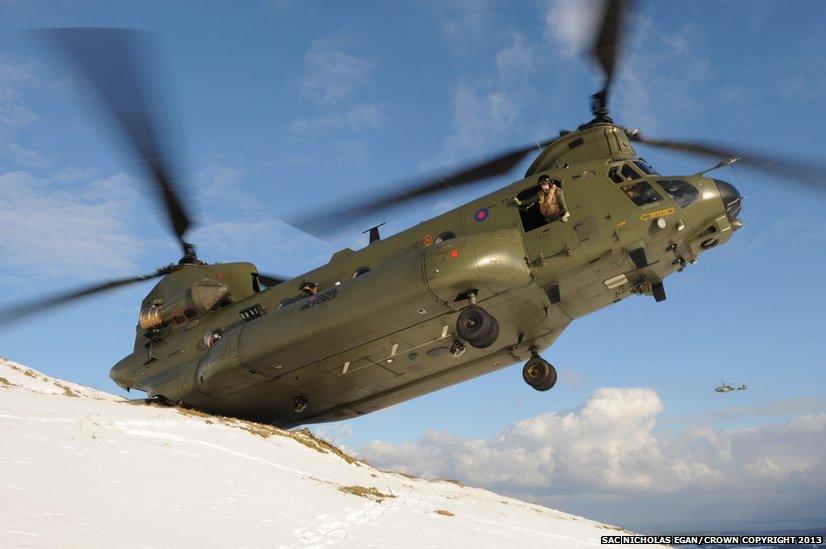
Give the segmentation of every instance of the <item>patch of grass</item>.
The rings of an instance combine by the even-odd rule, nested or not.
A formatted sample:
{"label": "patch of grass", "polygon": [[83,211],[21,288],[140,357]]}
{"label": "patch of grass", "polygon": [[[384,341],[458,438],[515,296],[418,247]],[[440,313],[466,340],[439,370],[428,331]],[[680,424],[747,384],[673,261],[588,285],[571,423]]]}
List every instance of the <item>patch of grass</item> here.
{"label": "patch of grass", "polygon": [[313,435],[307,427],[294,430],[285,430],[272,425],[211,414],[196,409],[176,406],[178,412],[184,415],[204,418],[206,423],[212,423],[216,421],[225,425],[239,428],[265,439],[271,436],[279,436],[288,437],[312,449],[324,454],[331,453],[345,460],[348,464],[367,465],[363,460],[359,460],[351,456],[332,444]]}
{"label": "patch of grass", "polygon": [[0,377],[0,386],[5,387],[13,387],[18,385],[8,381],[5,377]]}
{"label": "patch of grass", "polygon": [[24,373],[24,375],[32,378],[37,379],[37,375],[31,370],[29,369],[25,369],[23,373]]}
{"label": "patch of grass", "polygon": [[274,435],[281,435],[281,430],[273,426],[269,425],[251,422],[242,421],[238,423],[238,427],[262,438],[267,438]]}
{"label": "patch of grass", "polygon": [[451,517],[455,516],[454,513],[444,509],[439,509],[435,510],[435,513],[441,515]]}
{"label": "patch of grass", "polygon": [[410,479],[419,479],[416,476],[405,472],[397,471],[384,471],[389,473],[394,474]]}
{"label": "patch of grass", "polygon": [[188,408],[180,406],[177,406],[176,409],[180,414],[185,415],[200,417],[206,418],[210,418],[214,417],[213,415],[193,408]]}
{"label": "patch of grass", "polygon": [[54,382],[56,386],[64,390],[63,394],[66,396],[73,397],[78,397],[81,395],[75,391],[70,387],[59,382]]}
{"label": "patch of grass", "polygon": [[454,484],[462,488],[464,488],[465,487],[463,483],[461,481],[454,479],[444,479],[441,481]]}
{"label": "patch of grass", "polygon": [[368,498],[380,503],[385,499],[397,497],[391,494],[384,494],[374,487],[366,487],[354,485],[355,486],[348,486],[340,487],[339,490],[343,492],[362,497]]}
{"label": "patch of grass", "polygon": [[311,431],[307,427],[290,431],[282,431],[282,432],[301,443],[322,453],[331,453],[338,456],[349,464],[353,464],[358,465],[363,464],[367,465],[366,462],[357,459],[344,452],[334,445],[324,440],[313,435]]}

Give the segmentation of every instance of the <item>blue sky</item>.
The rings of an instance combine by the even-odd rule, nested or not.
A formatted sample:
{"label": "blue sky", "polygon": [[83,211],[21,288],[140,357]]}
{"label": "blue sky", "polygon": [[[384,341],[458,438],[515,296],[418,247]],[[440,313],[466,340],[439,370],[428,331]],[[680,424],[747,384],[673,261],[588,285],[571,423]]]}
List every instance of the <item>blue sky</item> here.
{"label": "blue sky", "polygon": [[[340,196],[361,192],[547,137],[589,119],[588,96],[600,86],[596,70],[580,53],[589,38],[592,3],[575,1],[338,3],[278,1],[248,2],[0,1],[0,259],[1,304],[105,278],[147,272],[180,256],[157,209],[81,87],[24,30],[58,26],[120,26],[154,31],[157,91],[199,224],[191,238],[207,261],[251,260],[264,272],[297,274],[324,262],[337,249],[367,244],[358,229],[325,243],[286,226],[278,216]],[[826,195],[736,165],[717,173],[744,193],[744,228],[727,244],[666,281],[667,302],[638,297],[575,322],[545,355],[561,372],[555,389],[539,394],[523,384],[519,365],[353,421],[325,426],[320,431],[380,465],[436,476],[455,477],[587,516],[626,525],[744,526],[822,524],[826,518],[826,378],[824,372],[824,226],[820,218]],[[617,122],[659,137],[700,138],[823,161],[821,128],[826,120],[826,3],[812,1],[641,2],[628,27],[628,42],[611,109]],[[107,370],[131,349],[139,303],[149,286],[113,293],[0,332],[0,354],[56,376],[114,392]],[[523,165],[509,177],[463,192],[447,194],[380,218],[393,233],[518,177]],[[639,149],[662,173],[691,174],[714,162]],[[721,380],[750,383],[748,392],[720,396],[711,390]]]}

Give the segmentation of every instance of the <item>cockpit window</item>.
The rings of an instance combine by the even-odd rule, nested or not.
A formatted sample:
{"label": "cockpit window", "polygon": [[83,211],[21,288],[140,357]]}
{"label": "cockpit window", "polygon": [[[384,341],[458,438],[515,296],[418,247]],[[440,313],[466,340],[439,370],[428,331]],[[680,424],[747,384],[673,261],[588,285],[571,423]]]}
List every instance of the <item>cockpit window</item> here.
{"label": "cockpit window", "polygon": [[630,164],[624,164],[622,168],[621,174],[627,181],[631,181],[637,179],[641,177],[631,166]]}
{"label": "cockpit window", "polygon": [[656,180],[665,192],[669,194],[682,209],[695,201],[699,196],[699,191],[697,188],[685,181],[669,179],[670,180]]}
{"label": "cockpit window", "polygon": [[643,159],[634,160],[634,164],[639,168],[647,175],[659,175],[659,173]]}
{"label": "cockpit window", "polygon": [[641,206],[662,200],[662,195],[661,197],[648,182],[643,181],[622,186],[621,188],[625,193],[636,205]]}
{"label": "cockpit window", "polygon": [[615,166],[609,169],[608,176],[616,183],[624,183],[625,179],[618,173],[619,167]]}

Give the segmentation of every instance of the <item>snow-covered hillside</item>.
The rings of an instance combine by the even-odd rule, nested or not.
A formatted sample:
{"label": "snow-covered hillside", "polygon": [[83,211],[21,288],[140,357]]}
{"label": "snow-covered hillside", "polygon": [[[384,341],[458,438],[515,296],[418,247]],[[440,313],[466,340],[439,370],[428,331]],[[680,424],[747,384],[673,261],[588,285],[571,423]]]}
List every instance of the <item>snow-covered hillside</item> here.
{"label": "snow-covered hillside", "polygon": [[617,528],[448,481],[426,481],[375,469],[302,432],[286,432],[268,426],[172,408],[133,404],[115,396],[56,379],[0,358],[0,547],[300,547],[338,545],[352,547],[567,547],[598,546],[600,535],[619,533]]}

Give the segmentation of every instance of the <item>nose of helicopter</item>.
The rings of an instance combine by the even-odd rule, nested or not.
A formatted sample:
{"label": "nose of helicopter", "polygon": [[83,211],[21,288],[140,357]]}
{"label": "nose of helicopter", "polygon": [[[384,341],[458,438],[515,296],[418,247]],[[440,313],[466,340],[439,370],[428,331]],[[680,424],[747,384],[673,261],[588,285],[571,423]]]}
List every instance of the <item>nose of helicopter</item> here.
{"label": "nose of helicopter", "polygon": [[741,208],[741,195],[735,187],[726,181],[714,179],[716,185],[727,214],[729,220],[733,220],[737,218]]}

